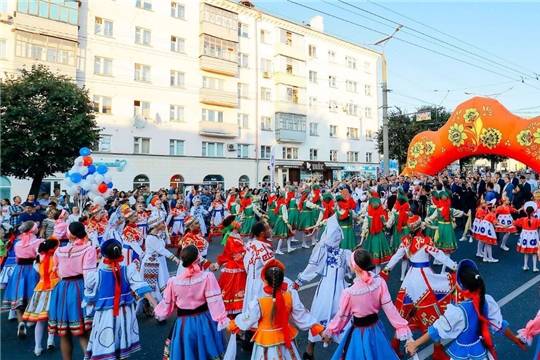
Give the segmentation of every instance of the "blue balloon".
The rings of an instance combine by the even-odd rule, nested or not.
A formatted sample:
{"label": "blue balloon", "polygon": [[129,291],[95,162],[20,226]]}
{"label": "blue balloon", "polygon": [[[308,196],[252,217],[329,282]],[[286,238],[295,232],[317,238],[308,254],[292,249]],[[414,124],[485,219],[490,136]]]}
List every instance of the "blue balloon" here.
{"label": "blue balloon", "polygon": [[75,184],[79,183],[82,179],[81,175],[78,173],[74,173],[70,175],[70,180]]}
{"label": "blue balloon", "polygon": [[81,148],[79,152],[80,156],[88,156],[92,153],[91,152],[88,148],[84,147],[82,148]]}
{"label": "blue balloon", "polygon": [[92,164],[88,166],[88,174],[92,174],[96,172],[96,166]]}
{"label": "blue balloon", "polygon": [[108,170],[107,166],[102,164],[97,167],[97,172],[102,175],[104,175]]}
{"label": "blue balloon", "polygon": [[85,195],[89,192],[83,189],[81,189],[81,195]]}
{"label": "blue balloon", "polygon": [[109,188],[109,189],[113,188],[113,184],[114,183],[110,182],[107,184],[107,188]]}
{"label": "blue balloon", "polygon": [[65,175],[66,178],[70,177],[70,173],[68,172],[66,172]]}

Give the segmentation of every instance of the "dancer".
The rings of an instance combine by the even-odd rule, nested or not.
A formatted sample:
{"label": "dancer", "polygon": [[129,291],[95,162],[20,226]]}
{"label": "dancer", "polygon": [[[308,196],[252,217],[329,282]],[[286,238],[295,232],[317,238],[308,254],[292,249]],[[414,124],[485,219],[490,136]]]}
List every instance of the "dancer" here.
{"label": "dancer", "polygon": [[[322,236],[326,227],[327,220],[335,213],[335,204],[333,195],[330,193],[325,193],[322,198],[322,206],[324,209],[324,211],[319,212],[319,216],[316,222],[315,226],[319,228],[319,232],[318,239],[319,241]],[[311,236],[313,236],[313,232],[312,234]]]}
{"label": "dancer", "polygon": [[446,351],[452,360],[467,359],[497,359],[494,348],[489,326],[501,332],[517,343],[520,343],[508,326],[507,322],[503,320],[500,308],[493,298],[486,293],[484,280],[473,261],[466,259],[459,263],[457,271],[457,282],[465,300],[456,305],[449,304],[443,316],[439,317],[428,329],[427,333],[418,339],[405,345],[407,352],[412,355],[416,353],[419,346],[431,340],[438,341],[445,339],[456,339]]}
{"label": "dancer", "polygon": [[102,360],[127,359],[134,353],[140,350],[139,329],[135,309],[135,299],[132,292],[137,296],[146,298],[154,308],[157,304],[151,294],[151,288],[142,279],[135,265],[122,265],[123,259],[123,251],[122,244],[115,238],[104,241],[101,246],[104,266],[97,271],[89,272],[85,278],[84,303],[87,307],[88,312],[93,314],[92,330],[84,358],[86,360]]}
{"label": "dancer", "polygon": [[272,230],[272,237],[279,239],[276,251],[275,253],[278,255],[283,255],[283,252],[281,250],[281,246],[284,239],[286,239],[287,243],[287,252],[290,253],[296,249],[291,246],[291,240],[294,235],[292,227],[288,220],[288,212],[285,198],[283,193],[279,193],[276,207],[274,210],[274,214],[277,215],[274,226]]}
{"label": "dancer", "polygon": [[180,247],[183,248],[189,245],[195,245],[197,248],[201,257],[206,260],[206,258],[209,246],[208,242],[204,237],[201,231],[201,224],[198,218],[193,216],[188,216],[185,220],[186,230],[185,234],[182,238]]}
{"label": "dancer", "polygon": [[200,197],[201,196],[195,196],[193,199],[193,206],[190,210],[190,216],[195,217],[198,219],[200,225],[200,229],[203,236],[206,236],[207,232],[207,228],[205,222],[204,217],[208,215],[209,213],[202,205],[202,201]]}
{"label": "dancer", "polygon": [[[288,189],[286,197],[286,201],[288,216],[288,220],[295,234],[298,228],[300,219],[300,213],[301,207],[298,203],[296,197],[296,188],[291,186]],[[300,233],[302,234],[302,246],[304,247],[308,246],[305,243],[304,233]],[[291,242],[297,242],[295,236],[293,236]]]}
{"label": "dancer", "polygon": [[147,223],[147,219],[149,215],[149,211],[145,211],[144,204],[138,202],[135,208],[137,212],[137,222],[136,220],[137,226],[138,226],[142,237],[144,238],[146,237],[146,233],[148,229]]}
{"label": "dancer", "polygon": [[[381,272],[380,271],[382,264],[387,262],[392,258],[392,253],[385,235],[384,230],[387,218],[386,219],[387,214],[382,205],[381,200],[377,197],[370,197],[367,209],[367,216],[364,218],[361,233],[361,241],[364,245],[364,248],[372,254],[372,260],[375,265],[375,273]],[[402,265],[402,279],[404,276],[404,271]],[[407,264],[405,264],[405,271],[407,267]]]}
{"label": "dancer", "polygon": [[[311,308],[311,314],[321,325],[326,326],[338,312],[338,307],[341,294],[348,286],[345,280],[345,275],[350,275],[350,259],[351,251],[347,249],[340,249],[340,244],[343,236],[343,232],[337,220],[336,215],[332,215],[326,222],[326,226],[320,240],[313,250],[307,266],[298,276],[293,287],[297,289],[309,282],[319,275],[321,278],[317,287]],[[314,350],[316,342],[321,341],[321,337],[317,335],[308,334],[308,344],[302,358],[305,360],[314,360]],[[348,330],[347,325],[341,333],[341,335]],[[337,342],[341,342],[341,336],[338,336]]]}
{"label": "dancer", "polygon": [[[398,262],[406,255],[411,261],[411,267],[403,280],[395,302],[397,309],[403,318],[407,320],[412,331],[419,330],[425,332],[435,319],[439,317],[451,300],[452,292],[455,287],[455,282],[450,274],[435,274],[429,265],[430,256],[444,264],[449,268],[456,270],[458,265],[433,245],[433,240],[422,233],[422,220],[417,214],[408,219],[407,224],[411,234],[402,237],[402,242],[397,251],[383,270],[383,274],[387,275]],[[440,342],[435,342],[433,360],[444,360],[448,359]],[[400,350],[400,341],[395,337],[392,341],[392,347],[400,358],[404,355]]]}
{"label": "dancer", "polygon": [[92,242],[94,247],[98,249],[103,240],[103,236],[105,232],[107,224],[103,222],[103,209],[100,205],[95,205],[91,207],[88,222],[86,226],[86,232],[89,238]]}
{"label": "dancer", "polygon": [[272,191],[269,195],[267,201],[267,206],[268,222],[271,228],[275,227],[274,226],[275,220],[277,216],[274,211],[275,210],[277,197],[276,193]]}
{"label": "dancer", "polygon": [[537,204],[529,200],[524,206],[526,217],[520,218],[514,221],[513,224],[516,227],[521,227],[522,229],[517,246],[517,251],[524,254],[524,262],[523,271],[529,271],[528,263],[529,255],[532,255],[533,271],[538,273],[537,262],[538,257],[537,253],[539,248],[538,245],[539,238],[538,233],[538,228],[540,228],[540,219],[535,219],[533,215],[537,209]]}
{"label": "dancer", "polygon": [[394,224],[394,229],[392,237],[392,242],[391,248],[393,252],[396,252],[398,248],[401,244],[403,237],[408,235],[410,231],[407,226],[407,220],[411,211],[407,196],[400,194],[397,198],[397,200],[393,208],[388,217],[387,228],[391,228]]}
{"label": "dancer", "polygon": [[[306,234],[312,229],[315,224],[316,219],[313,215],[313,210],[317,209],[317,205],[313,204],[310,200],[309,196],[311,191],[309,186],[305,185],[301,197],[298,201],[298,206],[299,216],[297,226],[298,230],[302,233],[302,244],[307,246],[309,248],[306,243]],[[313,242],[316,240],[312,240]]]}
{"label": "dancer", "polygon": [[163,295],[163,299],[155,309],[156,318],[167,319],[177,309],[177,319],[165,343],[163,360],[192,359],[222,359],[225,353],[226,342],[222,330],[228,327],[230,321],[227,315],[218,283],[213,273],[202,271],[199,265],[200,256],[196,247],[191,244],[181,250],[182,265],[185,269],[181,274],[168,280],[166,289]]}
{"label": "dancer", "polygon": [[477,240],[484,243],[483,250],[483,262],[497,263],[499,260],[493,258],[492,253],[492,246],[497,244],[497,234],[495,230],[495,226],[500,226],[500,223],[498,223],[494,205],[495,205],[497,199],[493,199],[487,203],[486,214],[480,223],[479,230],[476,235]]}
{"label": "dancer", "polygon": [[125,220],[125,225],[122,234],[122,244],[123,242],[122,250],[123,256],[122,265],[127,266],[132,263],[136,264],[137,269],[140,269],[140,260],[144,256],[144,252],[142,248],[144,239],[141,233],[141,231],[137,223],[138,217],[135,211],[128,207],[123,212],[123,217]]}
{"label": "dancer", "polygon": [[487,214],[487,209],[485,204],[483,200],[480,200],[480,203],[475,212],[475,218],[471,230],[471,237],[477,241],[477,248],[476,257],[483,258],[484,256],[484,242],[478,240],[478,235],[480,234],[481,224],[482,221]]}
{"label": "dancer", "polygon": [[382,308],[392,325],[396,330],[397,335],[400,340],[407,340],[411,338],[412,334],[406,320],[401,317],[391,299],[386,282],[379,276],[375,276],[370,272],[375,268],[370,255],[365,249],[356,249],[351,255],[351,268],[356,276],[354,285],[344,290],[341,296],[338,312],[324,331],[323,340],[328,344],[338,337],[344,327],[348,325],[353,316],[353,325],[347,332],[333,355],[332,360],[354,360],[358,359],[389,360],[398,358],[387,339],[383,324],[378,317],[378,312]]}
{"label": "dancer", "polygon": [[[52,236],[39,244],[38,250],[39,256],[36,258],[40,279],[37,285],[34,289],[34,293],[22,317],[23,321],[35,322],[35,345],[34,352],[36,356],[40,356],[43,350],[42,345],[42,337],[47,327],[47,323],[49,315],[50,297],[52,290],[60,280],[57,273],[56,269],[54,269],[53,255],[60,242],[56,237]],[[54,349],[54,334],[48,334],[47,349]]]}
{"label": "dancer", "polygon": [[207,210],[211,213],[210,228],[208,236],[208,242],[211,242],[214,236],[219,236],[223,228],[222,223],[226,216],[226,206],[225,202],[221,198],[221,193],[217,192],[215,200],[211,204],[210,208]]}
{"label": "dancer", "polygon": [[495,228],[497,233],[503,233],[502,241],[500,248],[505,251],[509,251],[510,250],[506,245],[508,239],[511,234],[516,232],[516,228],[513,225],[513,219],[511,214],[517,211],[510,204],[509,198],[506,196],[502,196],[502,205],[498,206],[496,210],[497,220],[500,225]]}
{"label": "dancer", "polygon": [[69,217],[69,213],[64,209],[55,213],[55,218],[53,236],[60,241],[61,246],[66,246],[69,240],[67,235],[68,225],[67,221]]}
{"label": "dancer", "polygon": [[[431,203],[427,208],[425,217],[428,218],[434,214],[439,206],[439,195],[437,191],[431,191]],[[434,240],[435,240],[436,236],[437,224],[437,220],[436,218],[432,221],[430,226],[426,226],[425,232],[425,236],[429,237]]]}
{"label": "dancer", "polygon": [[244,196],[241,202],[240,215],[241,213],[241,224],[240,235],[244,238],[248,238],[252,237],[251,230],[256,221],[255,215],[259,217],[259,218],[263,218],[264,216],[259,210],[251,201],[252,194],[248,191]]}
{"label": "dancer", "polygon": [[[529,321],[528,322],[525,328],[518,330],[518,335],[517,336],[520,341],[529,346],[532,346],[533,337],[540,333],[540,311],[536,314],[535,318]],[[540,358],[540,342],[539,340],[536,347],[534,359],[536,360]]]}
{"label": "dancer", "polygon": [[336,217],[341,228],[343,232],[343,237],[340,246],[342,248],[351,250],[355,248],[357,244],[355,233],[354,235],[353,222],[354,218],[359,218],[354,212],[356,206],[349,194],[349,199],[345,199],[342,195],[337,195],[335,199],[337,206],[335,210]]}
{"label": "dancer", "polygon": [[181,201],[177,201],[175,208],[171,209],[168,217],[166,223],[169,224],[172,218],[173,223],[170,232],[171,236],[171,243],[177,246],[185,231],[185,217],[188,211]]}

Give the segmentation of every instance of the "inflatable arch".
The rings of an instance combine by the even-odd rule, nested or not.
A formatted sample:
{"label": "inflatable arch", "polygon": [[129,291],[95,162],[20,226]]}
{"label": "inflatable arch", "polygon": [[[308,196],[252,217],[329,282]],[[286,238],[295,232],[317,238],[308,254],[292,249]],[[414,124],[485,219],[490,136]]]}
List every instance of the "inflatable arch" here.
{"label": "inflatable arch", "polygon": [[457,106],[446,124],[437,131],[425,131],[415,135],[408,148],[407,163],[402,175],[410,175],[421,174],[432,175],[443,170],[449,164],[459,159],[473,155],[493,154],[512,158],[525,164],[536,172],[540,172],[540,117],[525,119],[511,113],[495,99],[475,97]]}

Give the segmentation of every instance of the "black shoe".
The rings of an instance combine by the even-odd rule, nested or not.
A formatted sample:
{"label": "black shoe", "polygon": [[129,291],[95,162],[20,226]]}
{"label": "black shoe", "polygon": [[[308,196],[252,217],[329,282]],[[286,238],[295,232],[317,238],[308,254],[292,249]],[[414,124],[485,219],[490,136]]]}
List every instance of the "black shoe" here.
{"label": "black shoe", "polygon": [[314,355],[310,355],[306,352],[305,351],[302,357],[303,360],[315,360]]}

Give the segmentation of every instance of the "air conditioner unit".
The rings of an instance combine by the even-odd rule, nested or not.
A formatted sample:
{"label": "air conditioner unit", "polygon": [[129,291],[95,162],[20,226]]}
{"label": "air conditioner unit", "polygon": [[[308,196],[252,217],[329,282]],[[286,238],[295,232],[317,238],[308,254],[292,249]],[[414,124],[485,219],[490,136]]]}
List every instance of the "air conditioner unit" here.
{"label": "air conditioner unit", "polygon": [[263,74],[263,77],[267,79],[270,78],[270,73],[267,71],[266,70]]}
{"label": "air conditioner unit", "polygon": [[228,151],[236,151],[237,149],[237,148],[236,144],[232,143],[231,144],[227,144],[227,147]]}

